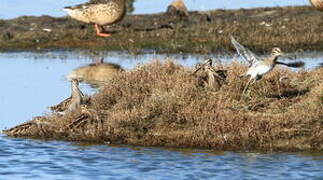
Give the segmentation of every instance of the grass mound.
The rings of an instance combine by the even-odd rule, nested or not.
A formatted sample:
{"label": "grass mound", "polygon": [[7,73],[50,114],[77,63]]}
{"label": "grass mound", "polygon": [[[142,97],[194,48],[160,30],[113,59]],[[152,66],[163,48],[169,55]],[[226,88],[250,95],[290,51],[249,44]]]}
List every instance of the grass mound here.
{"label": "grass mound", "polygon": [[75,141],[106,142],[153,146],[206,148],[218,150],[281,150],[285,151],[304,150],[323,151],[323,68],[317,69],[310,72],[303,71],[295,72],[277,68],[250,88],[250,97],[242,98],[241,93],[247,80],[237,78],[247,69],[243,65],[233,62],[225,67],[228,71],[227,83],[218,90],[198,86],[197,78],[192,75],[193,70],[174,63],[170,61],[163,63],[159,61],[154,62],[138,67],[131,71],[121,72],[114,76],[106,87],[92,97],[89,106],[81,108],[74,112],[60,116],[56,114],[36,118],[24,124],[5,131],[8,136],[24,136],[36,138],[50,138]]}

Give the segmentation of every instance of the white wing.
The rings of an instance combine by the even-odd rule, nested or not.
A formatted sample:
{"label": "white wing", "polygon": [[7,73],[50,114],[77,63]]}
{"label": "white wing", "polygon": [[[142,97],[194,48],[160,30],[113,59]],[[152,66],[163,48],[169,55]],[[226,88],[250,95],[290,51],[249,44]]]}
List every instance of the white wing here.
{"label": "white wing", "polygon": [[237,41],[235,39],[232,35],[231,38],[231,42],[236,49],[238,53],[243,59],[249,63],[249,67],[254,63],[257,61],[260,61],[260,58],[257,56],[251,51],[242,45]]}

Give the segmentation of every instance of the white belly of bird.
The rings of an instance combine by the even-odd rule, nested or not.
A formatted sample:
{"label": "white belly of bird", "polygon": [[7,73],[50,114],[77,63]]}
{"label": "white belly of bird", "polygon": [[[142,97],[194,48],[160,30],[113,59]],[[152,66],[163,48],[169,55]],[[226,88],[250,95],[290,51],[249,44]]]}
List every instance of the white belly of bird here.
{"label": "white belly of bird", "polygon": [[251,75],[249,76],[253,79],[257,77],[258,76],[262,76],[266,74],[267,73],[272,70],[273,67],[272,66],[264,65],[256,65],[258,66],[253,66],[248,70],[246,74],[249,75]]}

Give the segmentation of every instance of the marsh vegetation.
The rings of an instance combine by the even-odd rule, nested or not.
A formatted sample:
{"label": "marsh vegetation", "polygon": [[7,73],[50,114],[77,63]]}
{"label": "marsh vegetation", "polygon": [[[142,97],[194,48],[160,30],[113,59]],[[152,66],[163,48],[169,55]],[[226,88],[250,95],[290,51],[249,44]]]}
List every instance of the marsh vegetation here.
{"label": "marsh vegetation", "polygon": [[248,68],[235,61],[223,67],[229,72],[225,82],[219,90],[201,86],[197,83],[197,77],[192,75],[193,69],[184,67],[169,61],[165,63],[154,61],[129,71],[118,72],[103,89],[93,96],[86,108],[80,108],[74,112],[68,113],[62,116],[54,113],[45,116],[37,117],[26,123],[3,132],[11,136],[93,142],[131,144],[149,146],[184,147],[204,148],[218,150],[262,150],[267,151],[274,150],[293,151],[297,150],[322,151],[323,127],[323,94],[322,67],[309,72],[301,70],[296,72],[281,68],[277,68],[262,80],[251,87],[250,98],[242,98],[241,93],[247,80],[237,78]]}

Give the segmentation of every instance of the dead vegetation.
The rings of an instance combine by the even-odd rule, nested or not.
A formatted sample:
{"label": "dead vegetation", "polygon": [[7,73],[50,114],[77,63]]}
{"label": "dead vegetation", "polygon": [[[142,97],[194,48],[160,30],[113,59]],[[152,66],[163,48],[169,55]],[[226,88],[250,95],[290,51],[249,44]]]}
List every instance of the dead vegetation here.
{"label": "dead vegetation", "polygon": [[[80,108],[73,112],[69,112],[62,116],[54,114],[36,118],[24,124],[3,132],[10,136],[40,138],[46,138],[63,140],[97,142],[102,143],[107,142],[151,146],[182,147],[207,148],[217,150],[244,150],[285,151],[323,151],[323,69],[319,68],[310,72],[303,71],[295,72],[280,68],[276,69],[263,79],[250,88],[251,93],[249,98],[241,98],[241,93],[247,80],[238,78],[247,68],[236,61],[223,67],[228,71],[225,83],[218,90],[213,90],[208,87],[203,87],[198,85],[196,76],[192,75],[193,69],[186,68],[169,61],[163,63],[155,61],[130,71],[120,72],[111,79],[109,84],[92,97],[89,105],[85,108]],[[217,64],[215,69],[220,68]]]}
{"label": "dead vegetation", "polygon": [[143,53],[144,50],[149,49],[155,50],[158,53],[176,53],[180,52],[199,53],[207,53],[226,50],[233,50],[230,41],[230,35],[234,35],[243,44],[255,51],[262,52],[270,50],[273,46],[280,46],[284,51],[311,50],[323,50],[323,22],[322,24],[323,13],[312,8],[303,6],[305,7],[286,7],[228,10],[197,11],[190,12],[185,16],[168,13],[144,15],[127,15],[122,22],[112,27],[106,29],[115,34],[109,38],[101,38],[96,36],[91,25],[84,24],[65,17],[61,18],[56,18],[47,16],[35,17],[25,16],[10,20],[0,20],[0,50],[4,51],[21,49],[24,50],[39,50],[51,48],[68,49],[75,48],[84,49],[107,50],[124,50],[134,54]]}

